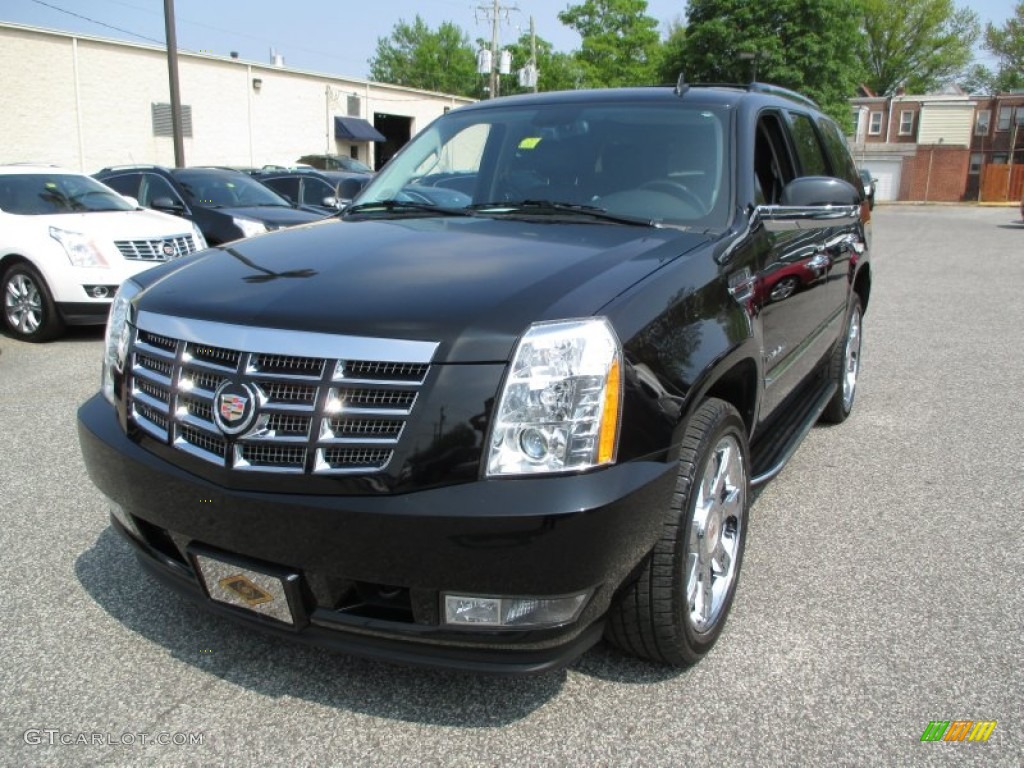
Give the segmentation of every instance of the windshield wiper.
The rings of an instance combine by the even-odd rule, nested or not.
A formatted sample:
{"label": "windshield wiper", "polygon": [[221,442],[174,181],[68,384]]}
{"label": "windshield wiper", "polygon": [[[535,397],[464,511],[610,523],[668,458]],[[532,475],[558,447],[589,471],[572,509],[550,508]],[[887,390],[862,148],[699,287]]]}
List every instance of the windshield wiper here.
{"label": "windshield wiper", "polygon": [[481,203],[468,206],[474,211],[486,214],[553,214],[564,213],[580,215],[605,221],[645,227],[660,227],[659,223],[652,219],[613,213],[604,208],[584,204],[530,199],[521,201]]}
{"label": "windshield wiper", "polygon": [[468,216],[476,215],[473,211],[459,207],[447,207],[433,204],[393,199],[384,200],[362,203],[345,208],[342,213],[347,214],[377,211],[394,212],[402,212],[406,211],[434,213],[445,215]]}

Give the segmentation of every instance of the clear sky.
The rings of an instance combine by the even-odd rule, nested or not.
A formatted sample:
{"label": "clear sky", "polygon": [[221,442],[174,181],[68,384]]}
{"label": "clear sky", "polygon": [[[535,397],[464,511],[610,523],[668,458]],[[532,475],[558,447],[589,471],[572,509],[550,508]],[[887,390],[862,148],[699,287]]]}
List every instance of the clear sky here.
{"label": "clear sky", "polygon": [[[366,77],[378,38],[388,36],[398,19],[410,21],[418,14],[434,29],[443,21],[454,21],[474,39],[490,39],[491,28],[486,11],[494,0],[290,0],[175,0],[178,49],[226,55],[236,50],[242,59],[269,63],[271,47],[284,56],[287,67],[353,77]],[[96,36],[162,44],[164,39],[163,0],[0,0],[0,20]],[[571,4],[568,0],[500,0],[509,10],[502,16],[501,39],[510,42],[529,29],[530,17],[534,17],[538,36],[552,42],[556,49],[567,52],[579,47],[579,36],[559,22],[556,13]],[[1002,23],[1010,16],[1014,0],[975,0],[966,4],[977,12],[982,22]],[[648,13],[659,20],[663,33],[669,21],[685,15],[686,0],[648,0]]]}

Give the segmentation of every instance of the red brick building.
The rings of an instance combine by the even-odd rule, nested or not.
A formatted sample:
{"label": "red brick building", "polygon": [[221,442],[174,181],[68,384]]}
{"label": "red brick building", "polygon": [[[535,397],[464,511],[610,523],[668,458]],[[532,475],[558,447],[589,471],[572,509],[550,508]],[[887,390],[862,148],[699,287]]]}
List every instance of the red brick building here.
{"label": "red brick building", "polygon": [[969,165],[965,193],[966,199],[990,202],[1009,201],[1020,201],[1024,185],[1024,92],[1016,92],[978,100],[972,134]]}
{"label": "red brick building", "polygon": [[881,201],[889,200],[957,202],[964,199],[970,162],[971,135],[977,101],[957,88],[944,93],[915,95],[898,94],[883,98],[869,94],[851,100],[855,130],[850,139],[851,149],[859,166],[868,170],[878,179],[876,198]]}

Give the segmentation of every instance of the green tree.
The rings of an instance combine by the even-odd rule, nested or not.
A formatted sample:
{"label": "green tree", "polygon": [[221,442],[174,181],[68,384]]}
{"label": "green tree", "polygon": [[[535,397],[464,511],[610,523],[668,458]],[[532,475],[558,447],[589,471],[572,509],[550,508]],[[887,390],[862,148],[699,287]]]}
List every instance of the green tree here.
{"label": "green tree", "polygon": [[1008,19],[1002,27],[996,27],[990,23],[986,26],[984,47],[998,59],[998,69],[994,76],[993,91],[1004,92],[1024,87],[1024,1],[1016,3],[1013,16]]}
{"label": "green tree", "polygon": [[756,75],[756,79],[796,90],[817,101],[823,109],[848,128],[850,118],[848,98],[854,96],[863,71],[861,38],[856,17],[856,0],[775,0],[757,3],[746,0],[691,0],[688,7],[686,29],[681,59],[666,58],[662,72],[682,71],[689,82],[748,82]]}
{"label": "green tree", "polygon": [[587,0],[580,4],[570,6],[558,13],[559,20],[582,37],[581,49],[573,54],[582,69],[584,87],[607,87],[649,85],[656,80],[661,46],[657,20],[646,14],[647,0]]}
{"label": "green tree", "polygon": [[476,54],[464,32],[452,22],[442,22],[435,32],[417,15],[411,25],[400,18],[388,37],[378,38],[375,55],[369,62],[371,79],[376,81],[477,98],[482,95],[482,80],[476,73]]}
{"label": "green tree", "polygon": [[973,48],[979,37],[980,27],[977,14],[968,8],[956,9],[951,0],[859,0],[861,20],[865,35],[868,71],[865,82],[877,95],[890,94],[900,87],[911,93],[926,93],[961,76],[973,59]]}
{"label": "green tree", "polygon": [[658,82],[663,83],[676,83],[684,65],[686,38],[686,26],[682,17],[676,17],[667,24],[667,35],[661,47],[660,56]]}

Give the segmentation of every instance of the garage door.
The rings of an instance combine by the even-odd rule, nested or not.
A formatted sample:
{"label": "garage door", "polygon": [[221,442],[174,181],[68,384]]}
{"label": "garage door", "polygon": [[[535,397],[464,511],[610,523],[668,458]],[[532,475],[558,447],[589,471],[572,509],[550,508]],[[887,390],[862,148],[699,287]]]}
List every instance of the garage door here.
{"label": "garage door", "polygon": [[902,159],[898,160],[874,160],[866,162],[865,166],[877,180],[876,191],[876,200],[883,201],[892,201],[898,199],[899,194]]}

